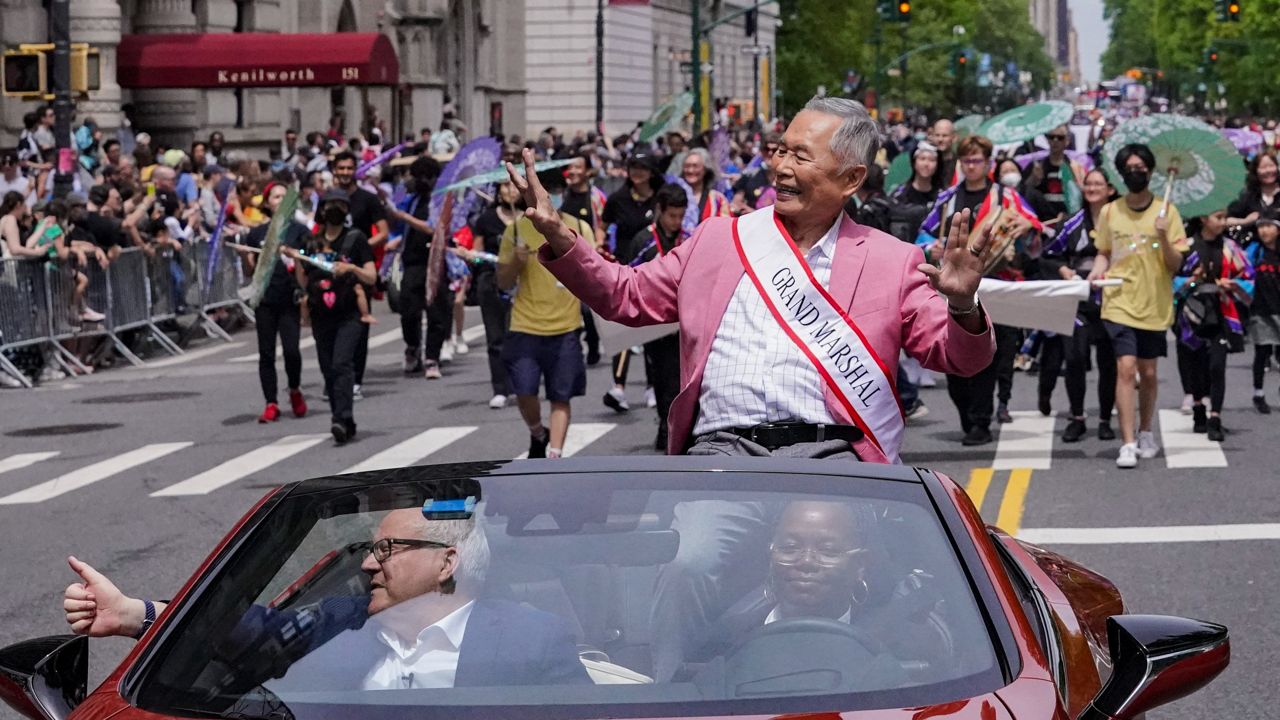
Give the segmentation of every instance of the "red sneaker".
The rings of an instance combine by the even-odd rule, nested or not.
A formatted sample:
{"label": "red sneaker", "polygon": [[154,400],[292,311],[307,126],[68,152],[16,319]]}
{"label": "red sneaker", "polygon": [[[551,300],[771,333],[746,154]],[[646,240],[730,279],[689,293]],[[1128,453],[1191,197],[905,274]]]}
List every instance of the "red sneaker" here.
{"label": "red sneaker", "polygon": [[303,418],[307,413],[308,407],[304,397],[300,389],[290,389],[290,402],[293,415],[297,418]]}
{"label": "red sneaker", "polygon": [[258,423],[263,424],[277,421],[280,416],[280,411],[278,405],[275,403],[268,403],[260,417],[258,419]]}

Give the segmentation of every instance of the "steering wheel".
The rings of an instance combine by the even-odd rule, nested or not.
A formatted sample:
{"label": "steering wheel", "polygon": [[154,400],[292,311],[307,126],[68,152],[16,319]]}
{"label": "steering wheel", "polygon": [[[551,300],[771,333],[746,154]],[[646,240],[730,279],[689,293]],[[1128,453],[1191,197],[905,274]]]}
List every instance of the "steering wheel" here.
{"label": "steering wheel", "polygon": [[841,621],[815,617],[801,617],[776,621],[756,628],[724,660],[725,693],[729,697],[751,697],[768,695],[842,692],[860,688],[867,684],[867,673],[875,663],[875,656],[851,626]]}

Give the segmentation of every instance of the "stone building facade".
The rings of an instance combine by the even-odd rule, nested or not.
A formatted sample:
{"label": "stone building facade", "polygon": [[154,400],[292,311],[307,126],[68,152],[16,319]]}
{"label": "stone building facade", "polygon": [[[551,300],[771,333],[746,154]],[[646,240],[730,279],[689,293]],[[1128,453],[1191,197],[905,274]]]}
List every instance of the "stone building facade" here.
{"label": "stone building facade", "polygon": [[[70,4],[72,42],[87,42],[101,51],[102,88],[77,103],[77,117],[91,116],[108,132],[120,125],[122,105],[134,105],[136,126],[164,142],[184,146],[216,129],[223,132],[229,147],[260,147],[278,143],[284,129],[325,130],[332,115],[342,109],[349,132],[359,128],[371,106],[393,131],[416,133],[423,126],[439,126],[447,96],[472,135],[488,133],[492,114],[500,113],[507,133],[524,128],[525,76],[525,4],[518,0],[74,0]],[[390,38],[400,62],[399,84],[377,86],[126,89],[116,83],[117,48],[125,35],[235,32],[274,33],[381,32]],[[0,42],[6,47],[47,40],[47,15],[40,0],[0,0]],[[7,98],[0,100],[0,146],[13,146],[22,127],[22,115],[35,107],[33,103]]]}

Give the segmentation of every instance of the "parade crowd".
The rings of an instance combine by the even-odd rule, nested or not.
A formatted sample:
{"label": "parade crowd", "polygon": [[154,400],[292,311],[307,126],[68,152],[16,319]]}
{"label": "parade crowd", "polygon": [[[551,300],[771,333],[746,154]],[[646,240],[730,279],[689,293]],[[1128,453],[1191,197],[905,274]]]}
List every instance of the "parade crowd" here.
{"label": "parade crowd", "polygon": [[[681,388],[681,337],[674,332],[603,358],[596,316],[547,265],[554,257],[531,211],[529,183],[512,180],[491,184],[457,231],[436,228],[441,213],[432,195],[445,164],[466,145],[466,128],[447,112],[442,123],[396,145],[372,108],[356,132],[335,115],[326,131],[289,131],[265,158],[226,147],[222,132],[180,148],[156,143],[143,131],[106,137],[86,118],[73,132],[79,166],[72,193],[53,200],[53,111],[29,112],[19,147],[2,152],[0,227],[4,257],[81,268],[108,265],[126,248],[172,252],[175,288],[188,282],[177,259],[194,240],[219,235],[236,246],[248,273],[263,256],[276,263],[254,314],[263,402],[260,423],[281,418],[275,347],[282,347],[288,408],[298,418],[308,413],[300,335],[310,325],[336,443],[346,443],[357,431],[353,406],[361,397],[374,304],[386,300],[401,318],[405,376],[447,380],[449,365],[472,350],[462,337],[464,307],[478,306],[484,325],[491,409],[516,404],[530,432],[529,457],[557,457],[563,451],[574,399],[585,394],[586,367],[608,361],[614,382],[600,401],[619,414],[640,399],[659,416],[655,449],[679,452],[688,448],[668,434],[667,418]],[[1080,442],[1093,424],[1098,439],[1121,440],[1116,465],[1130,468],[1160,452],[1153,431],[1159,359],[1167,356],[1170,330],[1183,391],[1182,409],[1211,440],[1223,441],[1227,356],[1253,346],[1251,402],[1258,413],[1271,412],[1263,386],[1280,338],[1280,171],[1274,150],[1264,147],[1248,158],[1247,186],[1233,204],[1187,219],[1150,184],[1157,160],[1144,144],[1110,150],[1124,186],[1113,186],[1102,168],[1109,127],[1090,135],[1090,147],[1077,147],[1066,124],[1019,148],[998,148],[981,135],[960,133],[949,119],[882,125],[883,142],[844,210],[853,221],[920,249],[928,263],[941,264],[960,213],[967,211],[963,239],[989,233],[1001,251],[982,266],[984,276],[1006,280],[1122,280],[1079,303],[1074,333],[1068,335],[993,325],[995,356],[981,371],[946,373],[947,392],[959,412],[964,446],[993,442],[992,423],[1008,423],[1015,375],[1035,376],[1039,413],[1052,415],[1057,381],[1063,379],[1069,404],[1063,442]],[[671,254],[712,218],[745,216],[797,192],[774,175],[781,154],[803,159],[803,150],[785,145],[781,125],[734,125],[723,122],[699,135],[674,130],[642,142],[639,130],[617,135],[547,128],[535,138],[502,138],[502,159],[519,167],[547,161],[563,162],[534,174],[562,223],[604,261],[633,269]],[[904,353],[892,379],[907,423],[928,412],[918,391],[935,383],[933,374]],[[63,376],[37,352],[11,351],[18,366],[41,382]],[[296,185],[297,209],[281,222],[279,259],[269,252],[271,221]],[[103,319],[84,297],[85,275],[78,271],[73,313],[86,325]],[[909,158],[910,178],[887,191],[885,170],[898,154]],[[633,364],[642,367],[644,394],[630,391]],[[1085,412],[1091,373],[1097,416]],[[1093,154],[1088,170],[1069,150]],[[1039,158],[1022,164],[1013,158],[1039,149]],[[16,388],[17,380],[0,372],[0,384]]]}

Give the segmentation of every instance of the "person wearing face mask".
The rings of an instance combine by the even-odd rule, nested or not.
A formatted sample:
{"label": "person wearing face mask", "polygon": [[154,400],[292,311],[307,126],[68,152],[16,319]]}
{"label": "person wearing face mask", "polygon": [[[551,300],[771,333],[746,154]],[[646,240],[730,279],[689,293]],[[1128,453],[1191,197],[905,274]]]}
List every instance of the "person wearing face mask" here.
{"label": "person wearing face mask", "polygon": [[[1074,333],[1069,337],[1046,338],[1038,380],[1040,409],[1044,415],[1050,414],[1050,401],[1064,358],[1066,366],[1065,382],[1070,408],[1070,419],[1062,435],[1065,443],[1080,442],[1088,431],[1084,407],[1091,347],[1096,347],[1098,378],[1097,388],[1099,411],[1097,437],[1107,442],[1116,438],[1110,422],[1115,403],[1116,381],[1116,360],[1110,337],[1100,317],[1100,293],[1094,292],[1090,298],[1079,303]],[[1084,177],[1084,208],[1066,220],[1060,233],[1045,247],[1041,262],[1041,277],[1046,280],[1083,280],[1092,271],[1098,251],[1094,241],[1099,217],[1112,196],[1112,190],[1103,171],[1094,169]]]}
{"label": "person wearing face mask", "polygon": [[[441,379],[440,356],[452,317],[453,294],[445,283],[441,283],[434,299],[429,303],[426,297],[427,272],[430,256],[429,249],[434,230],[428,223],[431,193],[441,170],[440,164],[431,156],[421,156],[410,165],[410,175],[413,192],[406,200],[404,207],[391,210],[392,217],[405,225],[401,260],[403,265],[400,306],[401,328],[405,345],[403,370],[406,375],[421,373],[428,379]],[[428,317],[425,347],[422,331],[422,318],[424,311]]]}
{"label": "person wearing face mask", "polygon": [[[1226,439],[1221,417],[1225,397],[1227,354],[1243,351],[1244,328],[1239,305],[1250,302],[1254,289],[1254,270],[1245,253],[1235,242],[1226,237],[1227,214],[1224,209],[1203,216],[1200,228],[1190,246],[1174,284],[1175,296],[1179,301],[1175,332],[1177,336],[1176,351],[1179,373],[1185,388],[1193,398],[1193,432],[1206,433],[1210,441],[1221,442]],[[1200,303],[1198,312],[1188,312],[1188,307]],[[1207,413],[1204,403],[1206,398],[1210,404]]]}
{"label": "person wearing face mask", "polygon": [[1255,290],[1249,313],[1248,330],[1249,338],[1255,348],[1252,368],[1253,388],[1253,405],[1260,414],[1270,414],[1271,409],[1265,398],[1264,387],[1265,372],[1273,356],[1280,347],[1280,213],[1268,210],[1257,221],[1258,242],[1248,246],[1248,258],[1255,271]]}
{"label": "person wearing face mask", "polygon": [[372,251],[363,232],[345,226],[349,209],[349,195],[341,189],[332,188],[321,198],[320,209],[321,228],[310,238],[305,249],[306,256],[329,265],[323,267],[304,261],[300,251],[286,247],[280,252],[295,260],[295,277],[298,284],[306,289],[307,309],[312,325],[319,365],[323,375],[331,412],[331,432],[337,445],[343,445],[356,434],[353,412],[356,356],[362,333],[356,285],[372,286],[377,277]]}
{"label": "person wearing face mask", "polygon": [[[1123,280],[1119,286],[1103,289],[1101,315],[1117,355],[1116,401],[1123,443],[1115,463],[1121,468],[1136,468],[1139,458],[1152,459],[1160,452],[1152,430],[1158,390],[1157,361],[1167,354],[1167,333],[1174,320],[1172,277],[1182,267],[1187,238],[1179,212],[1172,203],[1159,202],[1148,186],[1156,164],[1154,155],[1145,144],[1128,144],[1116,154],[1115,164],[1122,177],[1128,193],[1107,205],[1100,214],[1095,241],[1098,253],[1088,279],[1092,281],[1110,278]],[[1134,384],[1140,377],[1140,395]]]}
{"label": "person wearing face mask", "polygon": [[[254,311],[259,357],[259,379],[266,405],[257,422],[268,423],[279,420],[280,411],[277,401],[278,382],[275,361],[276,337],[280,340],[284,360],[291,409],[295,417],[300,418],[307,414],[307,405],[301,389],[300,313],[293,270],[295,261],[284,256],[275,259],[268,286]],[[283,235],[282,246],[298,250],[304,247],[308,234],[306,227],[290,218]],[[269,217],[278,209],[287,191],[284,184],[269,183],[264,191],[264,211]],[[250,230],[243,244],[249,247],[262,248],[271,224],[265,223]],[[250,266],[260,258],[257,254],[243,253]]]}
{"label": "person wearing face mask", "polygon": [[[507,293],[518,287],[512,306],[510,326],[503,343],[502,358],[522,416],[530,432],[529,458],[553,458],[562,456],[571,416],[570,400],[586,393],[586,376],[582,347],[578,331],[583,326],[580,300],[547,271],[536,252],[548,241],[526,214],[517,218],[503,232],[496,273],[497,286]],[[578,232],[593,249],[595,244],[590,226],[558,210],[563,192],[563,176],[555,171],[533,174],[548,190],[548,200],[559,221]],[[550,428],[543,425],[539,391],[545,380],[545,397],[550,402]],[[525,210],[523,197],[517,207]]]}
{"label": "person wearing face mask", "polygon": [[[984,273],[990,277],[1013,279],[1019,262],[1025,259],[1025,253],[1019,254],[1018,249],[1027,247],[1025,240],[1044,228],[1017,191],[1000,183],[992,183],[987,174],[991,167],[992,143],[984,137],[970,136],[960,142],[958,166],[965,180],[940,194],[932,210],[922,223],[917,244],[926,250],[929,259],[935,262],[947,248],[940,239],[948,236],[949,230],[941,220],[965,209],[972,213],[974,233],[980,232],[998,219],[999,227],[994,229],[1001,245],[1009,238],[1020,239],[1007,247],[1004,262],[984,264]],[[1021,329],[995,324],[996,353],[985,369],[970,377],[953,373],[948,375],[948,393],[959,412],[964,446],[976,446],[994,441],[990,426],[993,417],[1003,424],[1012,420],[1007,406],[1011,393],[1013,360],[1022,341]],[[1009,174],[1016,174],[1016,163],[1007,160],[1004,166]],[[998,408],[992,403],[998,387],[1000,402]]]}

